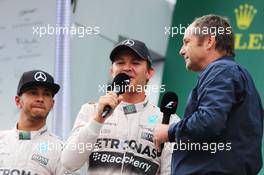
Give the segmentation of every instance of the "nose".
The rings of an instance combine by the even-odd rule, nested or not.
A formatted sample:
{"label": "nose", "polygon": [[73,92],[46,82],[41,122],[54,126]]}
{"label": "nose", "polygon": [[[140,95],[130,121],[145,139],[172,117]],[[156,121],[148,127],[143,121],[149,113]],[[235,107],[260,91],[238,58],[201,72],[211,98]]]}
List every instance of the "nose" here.
{"label": "nose", "polygon": [[44,100],[44,96],[42,95],[38,95],[36,100],[38,101],[36,102],[43,102]]}
{"label": "nose", "polygon": [[132,70],[132,64],[130,63],[126,63],[123,68],[124,69],[122,70],[127,72]]}
{"label": "nose", "polygon": [[184,48],[184,46],[182,46],[179,52],[180,55],[183,56],[184,56],[186,52]]}

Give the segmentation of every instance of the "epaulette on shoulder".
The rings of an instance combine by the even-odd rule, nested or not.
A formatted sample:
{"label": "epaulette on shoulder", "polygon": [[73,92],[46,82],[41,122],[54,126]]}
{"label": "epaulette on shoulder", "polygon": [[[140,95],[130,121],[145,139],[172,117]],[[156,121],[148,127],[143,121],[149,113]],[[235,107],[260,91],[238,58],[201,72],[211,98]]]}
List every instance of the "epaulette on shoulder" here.
{"label": "epaulette on shoulder", "polygon": [[52,133],[48,133],[49,136],[56,141],[62,142],[63,144],[63,140],[58,136]]}
{"label": "epaulette on shoulder", "polygon": [[149,105],[154,108],[159,108],[159,107],[155,105],[150,102],[149,101]]}

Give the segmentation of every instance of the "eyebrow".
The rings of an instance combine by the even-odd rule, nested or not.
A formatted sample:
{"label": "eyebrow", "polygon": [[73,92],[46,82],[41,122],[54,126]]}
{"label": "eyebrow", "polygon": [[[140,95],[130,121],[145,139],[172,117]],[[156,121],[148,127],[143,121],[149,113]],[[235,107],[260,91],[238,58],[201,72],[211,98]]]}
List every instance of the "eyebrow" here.
{"label": "eyebrow", "polygon": [[186,42],[191,40],[187,38],[183,38],[183,42]]}
{"label": "eyebrow", "polygon": [[26,91],[37,90],[39,88],[43,88],[45,92],[51,92],[52,94],[52,91],[51,90],[47,88],[42,86],[37,86],[39,87],[32,87],[28,88],[28,90]]}
{"label": "eyebrow", "polygon": [[[143,59],[138,56],[133,56],[132,59],[133,57],[132,61],[146,61]],[[117,61],[123,61],[124,59],[124,58],[119,56],[118,58],[117,56],[114,62]]]}

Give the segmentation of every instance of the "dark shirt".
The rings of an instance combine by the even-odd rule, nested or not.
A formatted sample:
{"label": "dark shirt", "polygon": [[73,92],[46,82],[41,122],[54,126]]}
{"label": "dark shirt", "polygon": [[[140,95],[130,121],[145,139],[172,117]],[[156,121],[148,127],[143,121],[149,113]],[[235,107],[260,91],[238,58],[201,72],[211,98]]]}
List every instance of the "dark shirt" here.
{"label": "dark shirt", "polygon": [[261,145],[263,128],[263,111],[260,97],[256,89],[253,81],[247,70],[235,62],[232,57],[222,57],[208,65],[204,71],[200,73],[198,81],[196,86],[191,93],[188,100],[183,119],[180,122],[172,124],[169,129],[169,140],[176,143],[172,158],[172,175],[256,175],[262,167]]}

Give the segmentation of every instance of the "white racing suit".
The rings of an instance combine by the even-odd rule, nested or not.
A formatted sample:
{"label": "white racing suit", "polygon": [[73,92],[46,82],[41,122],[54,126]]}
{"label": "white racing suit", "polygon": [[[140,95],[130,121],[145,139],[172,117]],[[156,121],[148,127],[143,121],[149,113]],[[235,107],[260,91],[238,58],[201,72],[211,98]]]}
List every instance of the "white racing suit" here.
{"label": "white racing suit", "polygon": [[[133,105],[121,102],[116,108],[111,116],[107,118],[104,124],[100,124],[92,119],[96,112],[97,104],[84,104],[81,109],[78,115],[70,137],[67,142],[67,144],[62,153],[62,163],[67,170],[72,171],[79,169],[86,161],[88,164],[88,175],[118,175],[122,174],[127,175],[131,175],[135,174],[139,175],[143,174],[150,175],[167,175],[171,173],[171,164],[172,144],[168,143],[165,146],[161,154],[155,149],[153,141],[153,132],[156,123],[161,123],[163,115],[158,107],[151,104],[146,97],[144,102]],[[179,119],[175,114],[171,118],[171,122],[174,122]]]}
{"label": "white racing suit", "polygon": [[60,159],[61,151],[63,147],[63,142],[55,136],[47,132],[47,128],[46,126],[38,131],[30,131],[32,132],[24,131],[20,131],[15,128],[11,130],[3,131],[0,132],[0,175],[63,175],[65,171],[62,166]]}

